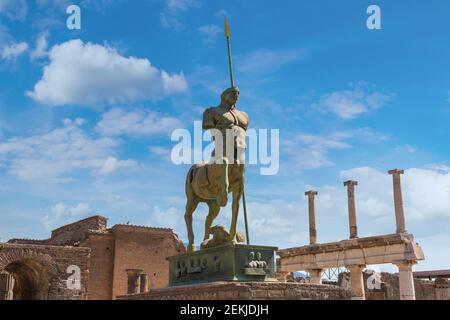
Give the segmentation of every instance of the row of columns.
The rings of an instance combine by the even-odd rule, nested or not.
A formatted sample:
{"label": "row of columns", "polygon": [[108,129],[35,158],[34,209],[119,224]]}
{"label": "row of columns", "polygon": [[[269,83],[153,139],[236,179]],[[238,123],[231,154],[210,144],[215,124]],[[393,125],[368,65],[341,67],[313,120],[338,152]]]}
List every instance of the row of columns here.
{"label": "row of columns", "polygon": [[[393,178],[393,188],[396,223],[396,233],[402,233],[406,232],[401,185],[401,175],[404,174],[404,170],[395,169],[388,172]],[[416,261],[401,261],[396,264],[399,270],[400,300],[415,300],[414,282],[412,268]],[[359,183],[356,181],[350,180],[343,183],[347,187],[348,203],[349,229],[350,239],[354,239],[358,238],[358,233],[356,213],[355,188]],[[353,300],[365,300],[365,293],[363,275],[363,271],[366,265],[351,265],[346,267],[350,270],[351,278],[351,294]],[[317,244],[316,214],[315,209],[315,198],[319,193],[316,191],[311,190],[304,193],[308,197],[309,231],[310,245]],[[323,269],[305,270],[310,274],[310,284],[321,284],[321,280]]]}

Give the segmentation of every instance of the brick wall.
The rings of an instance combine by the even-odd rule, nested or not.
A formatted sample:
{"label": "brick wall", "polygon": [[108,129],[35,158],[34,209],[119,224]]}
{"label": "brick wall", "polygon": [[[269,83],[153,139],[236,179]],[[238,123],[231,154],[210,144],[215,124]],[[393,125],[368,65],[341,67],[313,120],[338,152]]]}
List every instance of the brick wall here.
{"label": "brick wall", "polygon": [[73,245],[77,242],[80,242],[87,238],[87,232],[91,230],[105,230],[107,225],[107,218],[99,216],[94,216],[59,228],[53,231],[52,232],[50,243],[53,245]]}
{"label": "brick wall", "polygon": [[113,267],[114,263],[114,246],[113,235],[110,233],[99,234],[91,233],[85,241],[81,243],[81,246],[90,248],[91,254],[89,275],[88,296],[88,300],[112,300],[112,294]]}
{"label": "brick wall", "polygon": [[127,269],[142,269],[148,276],[149,284],[149,288],[160,288],[168,286],[168,269],[169,265],[166,257],[172,256],[185,251],[185,247],[173,232],[172,230],[121,225],[117,225],[112,228],[114,239],[114,258],[113,281],[113,299],[119,295],[127,294],[128,284]]}
{"label": "brick wall", "polygon": [[[90,248],[59,247],[55,246],[31,245],[9,244],[0,244],[0,271],[14,272],[16,276],[21,277],[21,276],[28,277],[31,275],[36,277],[35,282],[44,285],[34,288],[25,288],[29,290],[39,291],[38,299],[63,300],[83,300],[87,298],[87,293],[89,269]],[[81,287],[77,289],[68,288],[67,281],[70,276],[67,272],[69,266],[78,266],[80,273],[80,279]],[[29,272],[30,268],[33,272]]]}

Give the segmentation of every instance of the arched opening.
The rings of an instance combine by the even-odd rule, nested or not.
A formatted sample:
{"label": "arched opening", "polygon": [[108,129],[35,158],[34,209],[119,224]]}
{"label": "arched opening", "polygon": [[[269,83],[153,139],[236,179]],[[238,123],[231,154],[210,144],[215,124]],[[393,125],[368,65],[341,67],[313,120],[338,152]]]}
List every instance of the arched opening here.
{"label": "arched opening", "polygon": [[3,291],[3,298],[13,300],[47,300],[50,286],[50,277],[46,267],[36,260],[30,259],[23,259],[12,262],[5,267],[0,280],[4,283],[0,284]]}

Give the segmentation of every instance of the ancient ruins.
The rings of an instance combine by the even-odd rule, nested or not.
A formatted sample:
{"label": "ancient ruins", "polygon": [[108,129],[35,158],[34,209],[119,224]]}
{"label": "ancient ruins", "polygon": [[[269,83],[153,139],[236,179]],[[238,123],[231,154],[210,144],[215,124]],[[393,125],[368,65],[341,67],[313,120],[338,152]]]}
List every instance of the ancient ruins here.
{"label": "ancient ruins", "polygon": [[[168,263],[165,257],[186,251],[185,247],[172,230],[128,225],[117,225],[107,229],[107,219],[101,216],[94,216],[59,228],[52,232],[51,238],[44,240],[33,240],[15,239],[0,245],[0,300],[24,299],[28,300],[77,299],[110,300],[120,295],[146,292],[152,288],[165,287],[168,282]],[[70,280],[76,281],[72,286]]]}
{"label": "ancient ruins", "polygon": [[400,176],[405,172],[401,170],[388,171],[393,177],[395,212],[397,229],[395,234],[391,234],[360,238],[358,236],[355,199],[355,187],[359,183],[355,181],[348,181],[344,183],[348,190],[349,239],[337,242],[318,244],[315,218],[316,214],[314,203],[315,197],[318,193],[314,191],[307,191],[309,210],[310,234],[310,245],[301,247],[279,250],[280,262],[280,272],[287,273],[302,270],[309,272],[311,283],[321,284],[322,274],[325,269],[339,267],[345,267],[350,271],[351,299],[365,300],[365,293],[363,275],[363,270],[367,265],[393,263],[399,268],[400,294],[400,300],[415,300],[415,293],[412,268],[414,264],[425,258],[421,248],[415,241],[413,235],[406,232]]}

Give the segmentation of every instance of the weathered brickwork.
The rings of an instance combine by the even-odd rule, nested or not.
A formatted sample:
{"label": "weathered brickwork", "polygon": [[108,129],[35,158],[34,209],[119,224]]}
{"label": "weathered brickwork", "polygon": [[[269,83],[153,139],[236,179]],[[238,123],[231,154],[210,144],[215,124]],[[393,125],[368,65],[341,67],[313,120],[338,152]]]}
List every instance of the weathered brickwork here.
{"label": "weathered brickwork", "polygon": [[50,242],[54,245],[73,245],[86,239],[87,233],[91,230],[95,230],[99,231],[106,230],[107,222],[107,218],[99,216],[95,216],[64,226],[52,231],[51,240]]}
{"label": "weathered brickwork", "polygon": [[[18,299],[33,299],[66,300],[70,299],[81,300],[87,298],[90,248],[85,248],[63,247],[36,245],[6,244],[0,244],[0,272],[5,271],[14,276],[17,286],[14,293]],[[67,286],[67,279],[72,275],[67,273],[68,266],[76,265],[80,270],[80,289],[72,289]]]}
{"label": "weathered brickwork", "polygon": [[317,285],[294,283],[233,283],[220,282],[216,283],[167,288],[161,289],[155,289],[146,294],[129,295],[118,297],[122,300],[343,300],[350,299],[350,291],[337,286],[327,285]]}
{"label": "weathered brickwork", "polygon": [[114,240],[110,233],[97,233],[99,234],[92,233],[81,245],[84,247],[89,247],[91,250],[90,273],[88,289],[89,294],[88,298],[91,300],[111,300],[112,298],[113,281],[114,247]]}
{"label": "weathered brickwork", "polygon": [[120,295],[126,294],[128,290],[128,277],[126,271],[128,269],[141,269],[144,273],[148,275],[149,288],[162,288],[168,286],[169,274],[169,265],[166,258],[185,251],[183,244],[179,241],[177,236],[169,229],[160,229],[141,227],[134,227],[126,225],[117,225],[112,228],[112,235],[114,239],[114,250],[115,254],[113,276],[113,297]]}
{"label": "weathered brickwork", "polygon": [[[140,279],[138,292],[147,291],[152,288],[160,288],[168,286],[168,262],[166,258],[186,251],[185,247],[172,230],[128,225],[117,225],[108,230],[107,225],[107,218],[100,216],[94,216],[59,228],[53,231],[51,238],[44,240],[14,239],[9,241],[8,246],[17,246],[19,259],[21,254],[26,256],[30,250],[36,253],[27,263],[36,267],[38,275],[45,278],[47,274],[51,274],[51,293],[47,296],[26,293],[22,298],[55,299],[78,299],[109,300],[128,293],[129,274],[127,270],[138,270]],[[82,290],[76,292],[66,289],[67,267],[73,264],[82,268]],[[9,253],[0,252],[0,261],[10,261]],[[88,255],[83,259],[79,257],[80,252],[84,252]],[[42,259],[52,263],[41,264]],[[55,274],[52,270],[59,270]]]}

